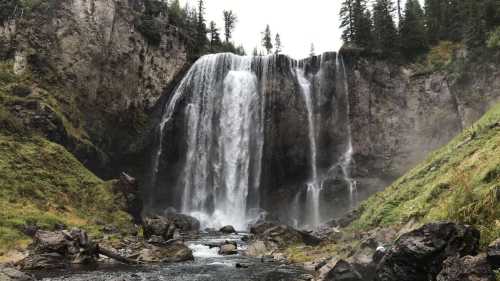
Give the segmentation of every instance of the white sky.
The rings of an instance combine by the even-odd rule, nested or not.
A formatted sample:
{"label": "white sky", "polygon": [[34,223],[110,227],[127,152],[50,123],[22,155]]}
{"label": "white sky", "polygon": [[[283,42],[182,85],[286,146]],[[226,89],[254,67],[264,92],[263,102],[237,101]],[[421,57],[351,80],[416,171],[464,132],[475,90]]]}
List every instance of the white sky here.
{"label": "white sky", "polygon": [[[319,54],[328,51],[336,51],[342,46],[341,33],[339,26],[339,15],[341,0],[309,0],[305,1],[293,0],[205,0],[207,22],[214,20],[217,24],[223,38],[223,10],[233,10],[239,19],[233,37],[234,43],[243,45],[247,53],[251,54],[255,47],[261,47],[261,33],[269,23],[273,36],[273,45],[276,32],[280,33],[284,53],[296,58],[303,58],[309,56],[311,43],[315,44],[315,52]],[[181,0],[182,6],[187,2],[194,8],[197,4],[197,0]]]}

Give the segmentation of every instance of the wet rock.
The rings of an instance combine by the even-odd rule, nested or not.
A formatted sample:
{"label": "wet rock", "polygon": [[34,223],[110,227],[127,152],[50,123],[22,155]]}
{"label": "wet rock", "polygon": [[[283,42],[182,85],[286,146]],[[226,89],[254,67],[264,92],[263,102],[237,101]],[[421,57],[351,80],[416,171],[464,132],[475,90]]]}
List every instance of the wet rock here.
{"label": "wet rock", "polygon": [[234,242],[230,242],[226,241],[224,244],[220,245],[218,254],[219,253],[221,255],[234,255],[238,253],[237,248],[237,244]]}
{"label": "wet rock", "polygon": [[162,262],[163,263],[170,263],[186,261],[194,260],[192,252],[187,246],[182,243],[174,243],[168,246],[158,247],[153,245],[149,245],[148,248],[141,250],[137,261],[145,262],[154,263]]}
{"label": "wet rock", "polygon": [[241,263],[236,263],[236,268],[248,268],[249,266],[249,264]]}
{"label": "wet rock", "polygon": [[9,267],[4,267],[0,265],[0,281],[34,281],[35,279],[28,275],[13,268]]}
{"label": "wet rock", "polygon": [[394,246],[388,250],[377,269],[377,280],[384,281],[414,281],[434,279],[441,270],[443,261],[449,257],[456,256],[476,255],[479,245],[479,231],[469,226],[445,222],[429,224],[403,235],[396,241]]}
{"label": "wet rock", "polygon": [[230,234],[237,233],[234,227],[230,225],[226,225],[228,226],[225,226],[219,229],[220,232],[224,234]]}
{"label": "wet rock", "polygon": [[261,240],[253,240],[248,246],[246,253],[248,256],[259,257],[257,256],[262,256],[268,254],[271,250],[270,248],[269,250],[265,242]]}
{"label": "wet rock", "polygon": [[500,268],[500,239],[498,239],[494,241],[488,246],[487,253],[487,257],[488,261],[492,267],[495,270]]}
{"label": "wet rock", "polygon": [[183,232],[188,232],[199,231],[200,225],[199,221],[192,217],[186,215],[180,214],[170,213],[164,216],[157,216],[150,218],[145,218],[143,225],[144,235],[147,240],[153,235],[162,237],[165,240],[169,240],[173,238],[176,230]]}
{"label": "wet rock", "polygon": [[360,273],[348,262],[344,260],[339,260],[328,274],[327,273],[323,281],[364,281],[364,280]]}
{"label": "wet rock", "polygon": [[481,255],[474,257],[470,256],[466,256],[461,258],[457,256],[453,257],[450,257],[443,262],[443,268],[437,277],[436,281],[495,281],[495,275],[490,266],[487,260],[486,255]]}

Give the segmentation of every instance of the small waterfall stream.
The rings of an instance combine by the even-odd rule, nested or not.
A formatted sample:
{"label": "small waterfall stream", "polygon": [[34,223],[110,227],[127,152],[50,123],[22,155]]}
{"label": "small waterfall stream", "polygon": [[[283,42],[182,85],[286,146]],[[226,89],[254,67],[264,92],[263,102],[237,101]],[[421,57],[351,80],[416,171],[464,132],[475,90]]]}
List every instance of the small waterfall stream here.
{"label": "small waterfall stream", "polygon": [[320,201],[321,185],[318,180],[317,163],[317,140],[313,101],[312,92],[312,85],[309,79],[306,78],[305,74],[305,70],[298,67],[296,70],[297,79],[301,89],[301,92],[304,98],[307,110],[308,124],[308,132],[311,154],[310,159],[311,173],[312,177],[309,183],[307,183],[307,204],[308,222],[313,225],[320,225]]}

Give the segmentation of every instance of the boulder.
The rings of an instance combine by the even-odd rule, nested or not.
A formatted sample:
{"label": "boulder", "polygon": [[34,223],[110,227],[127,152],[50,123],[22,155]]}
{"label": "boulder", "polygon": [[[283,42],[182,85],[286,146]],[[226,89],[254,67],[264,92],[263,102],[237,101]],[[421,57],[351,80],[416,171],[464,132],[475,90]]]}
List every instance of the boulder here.
{"label": "boulder", "polygon": [[489,245],[487,249],[487,259],[490,264],[494,270],[499,269],[500,269],[500,239],[498,239],[489,244]]}
{"label": "boulder", "polygon": [[221,245],[220,245],[218,254],[219,253],[221,255],[234,255],[238,253],[237,249],[237,245],[235,242],[231,242],[227,241],[226,242]]}
{"label": "boulder", "polygon": [[247,255],[249,256],[256,257],[265,255],[270,253],[272,249],[268,249],[268,248],[265,242],[261,240],[253,240],[248,246],[246,252]]}
{"label": "boulder", "polygon": [[219,229],[219,233],[220,232],[224,234],[230,234],[237,233],[234,227],[230,225],[226,225],[228,226],[225,226]]}
{"label": "boulder", "polygon": [[295,229],[287,225],[274,223],[275,222],[263,222],[258,224],[250,226],[250,232],[256,236],[257,240],[266,240],[274,242],[279,247],[285,246],[298,243],[304,243],[307,245],[317,245],[323,240],[309,233]]}
{"label": "boulder", "polygon": [[479,231],[470,226],[446,222],[426,224],[420,228],[404,234],[397,240],[392,248],[388,250],[377,268],[377,276],[376,280],[383,281],[411,281],[434,280],[442,268],[443,261],[450,257],[457,256],[476,255],[479,245]]}
{"label": "boulder", "polygon": [[450,257],[443,262],[443,268],[437,277],[436,281],[495,281],[495,275],[490,266],[487,260],[486,255],[481,255],[474,257],[470,256],[466,256],[461,258],[457,256],[453,257]]}
{"label": "boulder", "polygon": [[324,279],[326,281],[364,281],[364,280],[360,273],[348,262],[344,260],[339,260],[333,267],[326,275]]}
{"label": "boulder", "polygon": [[148,245],[148,247],[140,251],[138,261],[144,262],[155,263],[159,262],[166,263],[170,263],[186,261],[194,260],[192,250],[182,243],[174,243],[167,246],[158,247],[153,245]]}
{"label": "boulder", "polygon": [[35,279],[29,275],[26,274],[14,268],[10,267],[5,267],[0,265],[0,281],[34,281]]}
{"label": "boulder", "polygon": [[187,215],[171,213],[166,214],[168,215],[162,216],[157,216],[149,218],[145,218],[143,224],[144,237],[147,239],[151,238],[153,236],[157,236],[161,237],[165,240],[169,240],[174,238],[175,231],[188,232],[199,231],[200,225],[199,221],[196,219]]}

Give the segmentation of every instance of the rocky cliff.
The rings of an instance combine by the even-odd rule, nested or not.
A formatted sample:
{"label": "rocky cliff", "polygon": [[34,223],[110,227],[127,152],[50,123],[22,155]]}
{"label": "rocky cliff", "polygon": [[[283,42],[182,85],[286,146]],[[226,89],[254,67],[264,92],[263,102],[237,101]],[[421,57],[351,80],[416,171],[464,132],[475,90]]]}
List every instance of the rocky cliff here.
{"label": "rocky cliff", "polygon": [[462,53],[457,55],[453,68],[440,70],[421,71],[414,65],[396,65],[387,61],[346,51],[345,55],[351,92],[350,100],[354,153],[354,176],[359,183],[360,199],[364,198],[375,191],[383,189],[395,179],[426,158],[429,153],[441,147],[480,118],[487,110],[500,101],[500,70],[498,66],[498,58],[491,57],[489,61],[473,61]]}
{"label": "rocky cliff", "polygon": [[[125,1],[99,0],[77,0],[73,1],[46,1],[38,3],[28,1],[26,5],[18,7],[12,17],[0,25],[0,56],[13,62],[13,68],[16,75],[29,75],[35,82],[30,87],[36,96],[40,88],[47,90],[51,99],[55,99],[50,109],[56,115],[62,114],[64,120],[56,123],[69,122],[81,134],[77,137],[59,124],[52,124],[66,136],[52,139],[72,149],[79,159],[101,175],[106,175],[104,168],[109,166],[109,161],[123,161],[122,156],[141,149],[133,146],[146,127],[148,114],[168,86],[185,66],[187,57],[182,37],[175,28],[169,25],[166,12],[149,6],[150,1],[135,0]],[[141,16],[146,14],[152,16],[162,27],[161,39],[154,42],[140,32],[143,23]],[[42,115],[39,111],[33,114],[22,108],[17,113],[26,123],[33,124],[33,118]],[[83,143],[92,144],[81,148]]]}

